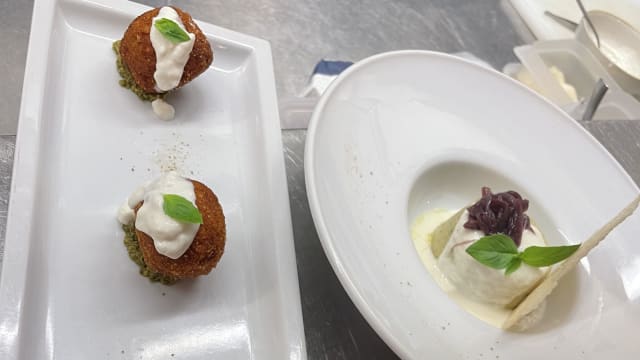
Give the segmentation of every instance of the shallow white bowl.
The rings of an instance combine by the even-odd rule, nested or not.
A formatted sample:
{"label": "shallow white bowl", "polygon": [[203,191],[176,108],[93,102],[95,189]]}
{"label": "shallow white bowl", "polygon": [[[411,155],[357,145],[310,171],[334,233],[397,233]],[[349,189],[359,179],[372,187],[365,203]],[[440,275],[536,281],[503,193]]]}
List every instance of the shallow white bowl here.
{"label": "shallow white bowl", "polygon": [[312,212],[323,247],[343,286],[366,319],[397,354],[406,359],[482,358],[503,359],[575,358],[631,358],[639,345],[629,334],[639,332],[640,322],[640,246],[635,231],[640,224],[638,215],[629,219],[571,273],[551,296],[543,323],[526,333],[511,333],[489,326],[458,307],[440,289],[422,265],[410,239],[409,226],[418,214],[432,208],[460,208],[478,197],[483,184],[496,190],[515,189],[531,200],[530,212],[552,245],[582,242],[638,193],[637,187],[614,159],[583,128],[550,103],[502,74],[448,55],[421,51],[404,51],[377,55],[352,66],[334,82],[315,109],[308,132],[305,156],[306,185]]}
{"label": "shallow white bowl", "polygon": [[585,45],[607,69],[607,70],[620,86],[633,95],[640,96],[640,31],[623,20],[607,12],[595,10],[588,13],[598,34],[600,41],[600,47],[598,48],[595,36],[584,20],[580,23],[576,32],[576,39]]}

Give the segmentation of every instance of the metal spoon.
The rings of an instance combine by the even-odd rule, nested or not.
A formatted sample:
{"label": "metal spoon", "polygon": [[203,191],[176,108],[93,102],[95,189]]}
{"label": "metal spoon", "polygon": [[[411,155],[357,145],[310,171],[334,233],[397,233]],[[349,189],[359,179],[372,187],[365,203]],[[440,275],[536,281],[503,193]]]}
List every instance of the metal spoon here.
{"label": "metal spoon", "polygon": [[593,90],[591,95],[586,104],[585,109],[582,116],[582,121],[588,121],[592,120],[594,115],[602,100],[609,88],[607,84],[600,78],[597,82]]}
{"label": "metal spoon", "polygon": [[549,11],[544,11],[544,14],[552,19],[557,23],[564,27],[573,32],[577,29],[578,25],[579,24],[570,20],[553,13]]}
{"label": "metal spoon", "polygon": [[600,40],[597,32],[581,0],[576,0],[584,18],[589,26],[593,32],[596,39],[596,44],[599,49],[600,47]]}

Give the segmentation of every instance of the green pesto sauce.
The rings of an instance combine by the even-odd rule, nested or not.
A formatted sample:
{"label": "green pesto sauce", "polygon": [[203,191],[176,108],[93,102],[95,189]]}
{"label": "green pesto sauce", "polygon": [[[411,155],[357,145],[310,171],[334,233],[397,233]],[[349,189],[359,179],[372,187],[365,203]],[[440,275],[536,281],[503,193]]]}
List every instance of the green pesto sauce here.
{"label": "green pesto sauce", "polygon": [[179,279],[157,273],[148,268],[144,260],[133,225],[121,225],[125,235],[124,238],[124,244],[127,250],[129,256],[132,261],[139,266],[139,273],[143,276],[148,278],[152,282],[159,282],[165,285],[171,285],[176,283]]}
{"label": "green pesto sauce", "polygon": [[153,101],[157,99],[163,99],[166,93],[158,94],[151,94],[146,92],[136,84],[133,77],[127,68],[122,61],[119,50],[121,40],[117,40],[112,44],[112,48],[116,55],[116,63],[118,72],[121,77],[119,84],[123,87],[128,89],[138,96],[141,100],[146,101]]}

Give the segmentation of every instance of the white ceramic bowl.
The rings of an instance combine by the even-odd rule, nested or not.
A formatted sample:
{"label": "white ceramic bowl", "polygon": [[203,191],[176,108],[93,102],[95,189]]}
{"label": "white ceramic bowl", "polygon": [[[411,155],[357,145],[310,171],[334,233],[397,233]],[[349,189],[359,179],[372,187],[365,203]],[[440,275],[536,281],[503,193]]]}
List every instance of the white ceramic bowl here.
{"label": "white ceramic bowl", "polygon": [[586,45],[589,50],[596,56],[622,88],[633,95],[640,96],[640,31],[616,16],[603,11],[594,10],[589,12],[589,16],[598,34],[600,41],[600,48],[597,47],[596,40],[592,30],[583,19],[576,31],[576,39]]}
{"label": "white ceramic bowl", "polygon": [[335,80],[317,105],[308,130],[305,155],[306,186],[314,222],[329,261],[348,294],[370,324],[395,352],[405,359],[536,359],[544,358],[625,359],[638,354],[636,335],[640,330],[640,242],[637,238],[640,216],[632,216],[565,278],[548,300],[547,312],[541,324],[525,333],[506,332],[482,322],[455,304],[437,285],[422,264],[410,238],[409,226],[421,212],[435,208],[458,209],[478,197],[484,184],[496,191],[515,189],[532,201],[529,212],[552,246],[583,241],[635,197],[639,189],[606,150],[578,124],[551,103],[502,74],[446,54],[418,51],[405,51],[378,55],[353,65]]}

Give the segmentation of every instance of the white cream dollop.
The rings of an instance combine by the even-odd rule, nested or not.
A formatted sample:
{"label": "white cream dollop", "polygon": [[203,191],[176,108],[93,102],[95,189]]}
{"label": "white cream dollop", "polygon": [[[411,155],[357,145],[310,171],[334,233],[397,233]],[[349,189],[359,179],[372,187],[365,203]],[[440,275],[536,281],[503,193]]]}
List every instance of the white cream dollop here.
{"label": "white cream dollop", "polygon": [[[158,15],[152,19],[150,33],[150,39],[156,55],[156,69],[154,75],[156,86],[159,91],[168,91],[178,86],[183,73],[184,69],[194,45],[195,34],[187,32],[177,12],[171,7],[165,6],[160,9]],[[165,37],[155,26],[155,21],[165,18],[173,21],[183,30],[187,33],[190,39],[186,41],[178,43],[174,43]]]}
{"label": "white cream dollop", "polygon": [[[465,250],[474,242],[485,235],[482,231],[466,229],[464,225],[468,219],[468,211],[465,211],[457,223],[451,236],[438,260],[438,267],[447,278],[461,293],[475,300],[503,306],[515,305],[513,301],[517,302],[542,280],[548,269],[533,267],[523,263],[516,271],[505,277],[504,269],[493,269],[482,264],[469,255]],[[539,230],[532,225],[532,230],[524,230],[519,250],[521,251],[530,246],[547,246]]]}
{"label": "white cream dollop", "polygon": [[133,209],[128,204],[129,200],[127,199],[125,202],[118,210],[117,218],[120,223],[123,224],[127,225],[131,223],[135,220],[135,213]]}
{"label": "white cream dollop", "polygon": [[[176,259],[183,255],[191,244],[201,224],[184,223],[177,221],[165,214],[163,207],[163,194],[174,194],[179,195],[190,201],[196,206],[195,193],[192,182],[180,176],[175,172],[168,172],[154,181],[145,184],[135,191],[118,211],[118,220],[124,224],[129,224],[135,219],[135,228],[150,236],[153,240],[156,251],[172,259]],[[143,204],[135,215],[133,209],[143,200]]]}
{"label": "white cream dollop", "polygon": [[162,99],[158,98],[152,102],[152,108],[154,112],[161,120],[168,121],[173,119],[175,115],[175,110],[173,106],[166,102]]}

